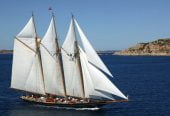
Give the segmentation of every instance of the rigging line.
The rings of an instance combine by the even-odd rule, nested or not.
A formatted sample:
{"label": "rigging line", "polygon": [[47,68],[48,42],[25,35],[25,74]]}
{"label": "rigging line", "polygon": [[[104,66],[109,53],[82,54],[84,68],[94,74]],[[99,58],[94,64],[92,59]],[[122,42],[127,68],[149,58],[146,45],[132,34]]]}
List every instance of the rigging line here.
{"label": "rigging line", "polygon": [[23,42],[16,37],[17,42],[18,41],[28,48],[35,53],[36,53],[36,51]]}
{"label": "rigging line", "polygon": [[51,52],[44,46],[46,45],[44,45],[41,43],[40,43],[45,50],[50,54],[50,56],[54,58],[53,56],[56,54],[57,58],[59,53],[57,53],[51,54]]}
{"label": "rigging line", "polygon": [[71,61],[75,61],[76,57],[78,56],[77,53],[69,53],[65,50],[62,48],[60,48],[64,50],[63,51],[67,54],[65,55],[69,56]]}
{"label": "rigging line", "polygon": [[61,47],[61,48],[68,56],[72,56],[73,53],[68,53],[65,49]]}
{"label": "rigging line", "polygon": [[104,71],[93,63],[89,61],[87,62],[90,64],[101,72],[106,76],[108,77],[106,78],[111,77],[111,76]]}

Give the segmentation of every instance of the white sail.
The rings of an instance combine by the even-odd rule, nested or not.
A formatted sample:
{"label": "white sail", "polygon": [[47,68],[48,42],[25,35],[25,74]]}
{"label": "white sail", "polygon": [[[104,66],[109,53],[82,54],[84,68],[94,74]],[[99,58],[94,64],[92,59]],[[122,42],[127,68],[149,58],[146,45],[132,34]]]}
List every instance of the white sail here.
{"label": "white sail", "polygon": [[45,88],[46,93],[49,93],[54,95],[65,96],[64,87],[62,77],[62,73],[61,71],[59,53],[57,53],[56,40],[57,36],[56,33],[56,29],[55,27],[54,16],[51,20],[49,27],[43,39],[42,38],[40,49],[41,47],[41,54],[43,69],[44,76]]}
{"label": "white sail", "polygon": [[89,62],[90,62],[98,68],[100,69],[112,77],[113,77],[109,70],[108,69],[100,58],[97,54],[96,52],[89,42],[87,38],[78,24],[76,20],[74,20],[79,33],[81,39],[83,44],[83,46],[85,50],[85,52],[87,56]]}
{"label": "white sail", "polygon": [[111,100],[115,99],[111,96],[113,95],[105,94],[95,90],[95,84],[94,86],[92,79],[90,78],[92,78],[89,72],[88,66],[86,65],[88,65],[88,61],[86,55],[82,49],[80,48],[82,47],[79,47],[80,51],[81,64],[82,68],[83,76],[84,80],[85,96],[87,98],[92,98],[90,97],[95,98],[102,98],[113,99]]}
{"label": "white sail", "polygon": [[86,64],[87,63],[85,55],[83,51],[80,47],[79,45],[80,53],[80,57],[81,65],[83,76],[84,83],[85,95],[86,98],[90,98],[90,95],[93,93],[94,89],[94,85],[93,84],[88,70]]}
{"label": "white sail", "polygon": [[36,36],[35,27],[33,19],[33,18],[32,16],[26,25],[17,36],[17,37],[26,38],[35,38]]}
{"label": "white sail", "polygon": [[73,20],[71,20],[71,21],[68,33],[64,42],[62,46],[61,53],[62,51],[63,66],[65,78],[66,86],[67,95],[79,97],[83,97],[83,93],[81,81],[81,75],[79,70],[77,57],[75,55],[75,51],[76,47],[75,46],[76,36],[74,30]]}
{"label": "white sail", "polygon": [[93,93],[97,93],[95,94],[92,93],[94,92],[92,91],[99,90],[112,94],[116,95],[125,99],[127,99],[119,89],[108,79],[107,78],[102,72],[89,63],[88,62],[85,55],[87,54],[83,53],[83,50],[79,49],[82,51],[80,53],[83,70],[85,86],[86,94],[92,95],[96,95],[98,93],[96,92]]}
{"label": "white sail", "polygon": [[[44,86],[42,82],[43,82],[42,73],[40,70],[40,65],[37,65],[36,67],[38,68],[35,68],[35,63],[37,63],[39,61],[36,56],[37,56],[36,49],[36,45],[35,41],[36,35],[34,23],[33,18],[32,16],[31,18],[22,31],[19,33],[14,41],[14,47],[13,60],[12,73],[11,88],[13,88],[25,91],[38,93],[41,94],[45,94],[44,90]],[[41,85],[34,85],[30,88],[26,87],[29,85],[28,80],[32,80],[30,83],[31,85],[32,81],[40,80]],[[33,69],[36,69],[34,72]],[[42,90],[40,91],[37,90]],[[37,83],[39,83],[38,81]]]}
{"label": "white sail", "polygon": [[26,25],[17,36],[17,39],[21,40],[21,41],[29,47],[33,49],[34,50],[36,50],[35,40],[36,36],[35,25],[33,19],[33,18],[32,16]]}
{"label": "white sail", "polygon": [[89,73],[90,71],[91,78],[94,84],[96,90],[99,90],[110,93],[111,94],[118,96],[122,98],[127,99],[127,97],[113,84],[102,72],[92,65],[93,64],[88,63]]}
{"label": "white sail", "polygon": [[25,84],[25,90],[30,92],[38,94],[42,94],[45,95],[44,87],[43,76],[41,70],[41,65],[40,67],[41,63],[40,65],[38,54],[35,54],[34,56],[33,63],[30,70],[28,77]]}

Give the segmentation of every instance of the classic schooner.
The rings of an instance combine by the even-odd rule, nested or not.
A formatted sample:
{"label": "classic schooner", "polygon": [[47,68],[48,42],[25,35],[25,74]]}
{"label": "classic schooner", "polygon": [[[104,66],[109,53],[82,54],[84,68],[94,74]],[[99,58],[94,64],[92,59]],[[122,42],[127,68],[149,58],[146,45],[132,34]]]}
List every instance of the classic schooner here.
{"label": "classic schooner", "polygon": [[[54,105],[64,107],[98,107],[115,102],[123,102],[128,101],[128,97],[125,96],[108,78],[108,76],[113,77],[108,69],[98,55],[88,40],[86,36],[73,16],[72,15],[71,21],[67,35],[63,45],[59,48],[58,38],[56,28],[54,15],[53,15],[49,26],[45,36],[41,39],[38,37],[34,21],[34,16],[32,16],[26,25],[21,31],[15,38],[14,43],[14,49],[12,71],[11,88],[22,91],[26,94],[20,97],[25,101],[39,104],[50,105]],[[82,46],[78,43],[77,38],[78,33],[81,40]],[[124,99],[119,100],[115,100],[114,95]]]}

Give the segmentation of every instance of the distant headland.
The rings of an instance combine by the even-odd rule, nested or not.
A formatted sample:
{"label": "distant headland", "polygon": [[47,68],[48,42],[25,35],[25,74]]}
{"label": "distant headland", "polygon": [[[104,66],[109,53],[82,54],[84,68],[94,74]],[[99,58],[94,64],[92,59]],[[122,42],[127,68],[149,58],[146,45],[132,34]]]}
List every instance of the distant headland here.
{"label": "distant headland", "polygon": [[13,52],[13,50],[0,50],[0,54],[12,54]]}
{"label": "distant headland", "polygon": [[158,40],[146,43],[139,43],[136,45],[127,49],[113,53],[113,54],[120,55],[142,55],[157,56],[170,56],[170,38],[167,38],[163,39],[158,39]]}

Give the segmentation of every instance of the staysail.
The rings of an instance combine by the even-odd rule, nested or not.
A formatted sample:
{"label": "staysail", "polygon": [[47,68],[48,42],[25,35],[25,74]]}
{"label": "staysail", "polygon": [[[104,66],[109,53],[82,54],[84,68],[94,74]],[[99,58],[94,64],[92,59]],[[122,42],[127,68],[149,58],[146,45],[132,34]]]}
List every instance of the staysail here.
{"label": "staysail", "polygon": [[61,49],[63,62],[63,66],[65,78],[66,86],[67,95],[79,97],[84,97],[83,92],[83,90],[81,80],[82,76],[81,78],[81,74],[78,64],[77,55],[76,40],[76,36],[74,30],[75,32],[74,27],[74,23],[72,18],[70,25],[66,38],[63,44]]}
{"label": "staysail", "polygon": [[56,29],[55,25],[54,16],[53,16],[50,23],[49,27],[43,39],[42,39],[40,47],[41,49],[42,62],[43,68],[44,77],[45,87],[45,92],[50,94],[62,96],[65,96],[64,86],[63,82],[62,71],[60,63],[60,54],[58,49],[59,47],[57,43],[56,45],[57,38]]}
{"label": "staysail", "polygon": [[92,78],[96,78],[94,77],[92,77],[88,68],[89,63],[88,62],[85,52],[82,50],[80,46],[79,45],[80,52],[81,64],[83,73],[84,77],[83,75],[84,80],[85,92],[85,97],[88,98],[97,98],[95,97],[100,98],[115,99],[112,97],[113,96],[109,94],[105,94],[95,90],[95,85],[96,87],[95,83],[94,83]]}
{"label": "staysail", "polygon": [[91,45],[87,38],[80,27],[75,19],[74,19],[76,27],[77,27],[79,34],[83,44],[83,46],[85,50],[86,56],[87,54],[88,61],[94,65],[98,68],[105,72],[106,73],[110,76],[113,77],[109,70],[108,69],[100,58],[97,54],[93,47]]}
{"label": "staysail", "polygon": [[12,88],[29,92],[38,94],[42,94],[45,95],[44,87],[43,76],[41,68],[41,63],[38,55],[37,46],[38,39],[36,33],[34,21],[32,16],[31,18],[23,29],[16,37],[14,41],[14,49],[13,60],[12,73],[11,88]]}

